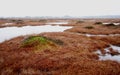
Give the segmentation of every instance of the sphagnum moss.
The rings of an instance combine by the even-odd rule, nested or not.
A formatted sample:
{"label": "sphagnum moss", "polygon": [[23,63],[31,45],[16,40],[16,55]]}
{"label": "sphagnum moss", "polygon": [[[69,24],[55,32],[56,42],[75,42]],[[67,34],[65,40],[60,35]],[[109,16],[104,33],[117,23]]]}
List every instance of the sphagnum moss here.
{"label": "sphagnum moss", "polygon": [[39,36],[31,36],[29,37],[22,42],[22,47],[31,47],[36,46],[40,44],[44,44],[48,42],[48,41],[45,37]]}
{"label": "sphagnum moss", "polygon": [[60,40],[58,40],[49,38],[42,36],[31,36],[29,37],[24,40],[23,41],[21,45],[21,47],[25,48],[28,47],[29,49],[29,47],[33,48],[33,51],[36,52],[42,51],[45,50],[53,50],[60,47],[58,46],[63,44],[64,43]]}

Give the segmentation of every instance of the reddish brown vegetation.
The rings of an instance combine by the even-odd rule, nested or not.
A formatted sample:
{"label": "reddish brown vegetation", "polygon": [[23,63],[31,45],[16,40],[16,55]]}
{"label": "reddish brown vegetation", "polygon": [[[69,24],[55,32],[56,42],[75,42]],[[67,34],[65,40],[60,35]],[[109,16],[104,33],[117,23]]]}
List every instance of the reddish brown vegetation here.
{"label": "reddish brown vegetation", "polygon": [[[67,32],[44,33],[38,35],[43,36],[50,39],[54,39],[55,40],[51,40],[56,43],[55,47],[50,47],[49,49],[49,46],[45,48],[39,47],[40,50],[36,51],[38,52],[34,51],[37,49],[34,47],[21,47],[21,45],[23,41],[26,37],[24,36],[18,37],[4,42],[0,44],[0,74],[3,75],[18,75],[16,74],[24,75],[28,75],[32,74],[39,75],[120,75],[120,63],[113,61],[108,60],[104,61],[100,61],[98,60],[99,58],[97,54],[94,54],[94,50],[95,52],[99,48],[104,55],[105,53],[103,49],[109,46],[109,44],[118,45],[120,45],[120,36],[103,36],[105,37],[95,36],[89,37],[81,35],[73,34],[70,33],[73,32],[82,33],[101,34],[108,34],[112,33],[113,34],[120,33],[120,32],[119,28],[115,28],[115,29],[111,27],[110,28],[102,26],[97,25],[93,24],[96,22],[92,20],[86,20],[82,23],[77,23],[76,25],[76,20],[71,20],[70,23],[72,23],[67,25],[69,25],[75,26],[71,29],[65,31]],[[84,28],[87,26],[92,26],[95,28],[93,29],[88,29]],[[110,52],[114,54],[117,54],[111,50]],[[31,25],[33,23],[32,21]],[[102,20],[97,20],[100,21]]]}
{"label": "reddish brown vegetation", "polygon": [[[0,18],[0,28],[5,27],[10,27],[17,26],[18,27],[30,25],[31,26],[36,26],[45,25],[50,22],[58,22],[67,21],[69,20],[61,19],[56,20],[58,19],[9,19],[1,20]],[[9,25],[10,24],[6,25],[3,25],[6,23],[13,23]],[[57,24],[52,24],[55,25]]]}
{"label": "reddish brown vegetation", "polygon": [[[70,29],[66,30],[68,32],[80,33],[84,33],[95,34],[120,34],[120,26],[113,26],[111,27],[99,25],[89,24],[90,25],[85,24],[87,25],[82,24],[80,25],[78,25]],[[85,27],[91,27],[91,29],[87,28]]]}
{"label": "reddish brown vegetation", "polygon": [[[92,52],[100,48],[104,48],[108,46],[109,42],[116,40],[112,38],[114,38],[115,37],[111,37],[111,39],[106,41],[102,39],[108,39],[108,37],[101,38],[93,37],[89,38],[89,37],[73,34],[67,33],[63,32],[65,33],[44,33],[39,35],[54,39],[58,39],[64,42],[64,45],[60,45],[58,46],[60,47],[55,50],[50,49],[41,51],[36,53],[35,51],[34,53],[34,48],[30,47],[31,48],[26,48],[20,47],[21,43],[24,38],[25,37],[19,37],[5,42],[0,44],[0,73],[5,75],[6,74],[10,74],[14,75],[19,74],[37,74],[46,75],[50,74],[57,75],[87,75],[85,74],[93,75],[97,75],[95,74],[102,75],[108,75],[110,74],[115,75],[119,75],[120,73],[120,64],[116,62],[110,61],[98,61],[98,56]],[[114,42],[114,44],[118,44],[118,42]],[[120,40],[120,38],[117,39]]]}

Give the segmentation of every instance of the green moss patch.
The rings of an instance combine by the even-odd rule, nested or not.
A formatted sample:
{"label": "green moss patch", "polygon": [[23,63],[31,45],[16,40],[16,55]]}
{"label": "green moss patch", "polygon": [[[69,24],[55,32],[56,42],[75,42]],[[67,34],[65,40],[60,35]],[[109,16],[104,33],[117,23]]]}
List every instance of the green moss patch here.
{"label": "green moss patch", "polygon": [[53,50],[59,47],[59,45],[63,45],[63,42],[62,41],[57,39],[53,39],[41,36],[31,36],[29,37],[24,40],[23,41],[21,45],[21,47],[26,48],[27,47],[31,47],[35,49],[32,49],[36,52],[39,51],[44,50],[48,49],[46,50]]}
{"label": "green moss patch", "polygon": [[48,42],[48,41],[45,37],[39,36],[31,36],[29,37],[22,42],[22,47],[31,47],[36,46],[40,44],[44,44]]}

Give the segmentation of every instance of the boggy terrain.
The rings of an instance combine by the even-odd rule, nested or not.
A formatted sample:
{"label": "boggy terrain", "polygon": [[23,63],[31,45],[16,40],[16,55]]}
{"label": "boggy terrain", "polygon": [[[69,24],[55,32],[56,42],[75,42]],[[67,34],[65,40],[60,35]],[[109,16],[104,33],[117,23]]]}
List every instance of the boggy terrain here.
{"label": "boggy terrain", "polygon": [[[25,75],[51,75],[120,75],[120,62],[109,60],[99,60],[98,54],[93,53],[99,49],[101,50],[102,54],[104,54],[104,48],[109,47],[111,43],[113,45],[120,46],[120,37],[119,35],[115,36],[92,36],[88,37],[84,35],[79,35],[78,33],[98,34],[119,34],[120,32],[120,28],[118,25],[117,27],[113,25],[112,26],[108,26],[100,24],[95,24],[96,22],[109,21],[107,20],[99,20],[95,21],[91,20],[80,21],[76,20],[70,20],[68,25],[73,26],[73,28],[71,29],[65,30],[65,32],[50,32],[32,35],[22,36],[17,37],[7,41],[0,43],[0,74],[3,75],[18,75],[16,74]],[[112,51],[110,51],[114,53],[116,52]]]}
{"label": "boggy terrain", "polygon": [[[65,31],[76,33],[92,34],[102,34],[100,35],[104,34],[108,34],[106,35],[111,34],[120,34],[120,23],[119,25],[120,22],[116,20],[111,19],[109,20],[105,20],[107,19],[103,20],[105,19],[101,20],[103,19],[99,20],[80,20],[76,21],[75,19],[75,21],[71,21],[71,23],[70,24],[66,24],[62,26],[75,26],[72,28]],[[118,25],[114,25],[113,23],[118,23]],[[105,25],[104,23],[109,23]]]}
{"label": "boggy terrain", "polygon": [[[27,25],[31,26],[35,26],[48,25],[49,23],[58,22],[66,22],[69,20],[65,19],[29,19],[19,18],[21,19],[17,18],[19,19],[14,18],[16,19],[12,18],[10,19],[0,19],[0,28],[7,27],[12,27],[16,26],[16,27],[29,26]],[[51,24],[54,25],[56,24]]]}

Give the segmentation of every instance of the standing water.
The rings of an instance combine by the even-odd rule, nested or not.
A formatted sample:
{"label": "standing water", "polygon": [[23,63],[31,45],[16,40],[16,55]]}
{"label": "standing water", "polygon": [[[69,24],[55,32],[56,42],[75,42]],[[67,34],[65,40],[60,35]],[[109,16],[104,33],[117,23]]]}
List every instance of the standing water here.
{"label": "standing water", "polygon": [[0,28],[0,43],[6,40],[8,40],[15,37],[23,35],[32,34],[38,34],[44,32],[62,32],[67,29],[71,28],[73,27],[67,26],[57,26],[45,25],[43,26],[30,26],[16,27],[10,27]]}
{"label": "standing water", "polygon": [[[120,47],[119,46],[111,45],[110,46],[110,47],[104,49],[106,53],[105,55],[102,54],[100,50],[98,50],[94,53],[97,53],[99,56],[99,60],[111,60],[120,62]],[[111,47],[113,51],[117,52],[117,54],[116,55],[112,55],[111,56],[110,51]]]}
{"label": "standing water", "polygon": [[57,25],[64,24],[68,24],[68,22],[50,22],[45,24],[53,24]]}

